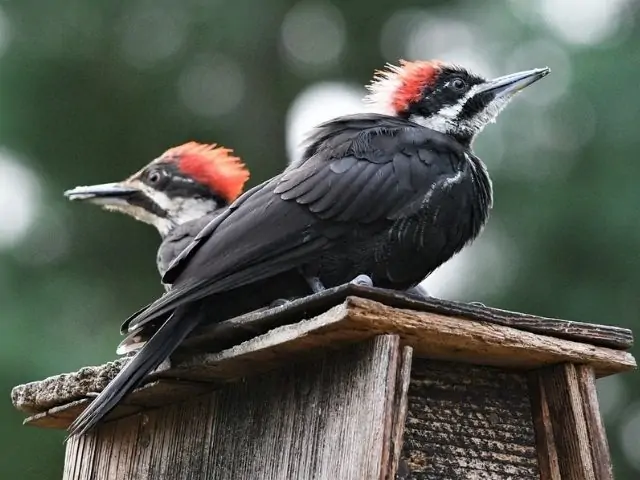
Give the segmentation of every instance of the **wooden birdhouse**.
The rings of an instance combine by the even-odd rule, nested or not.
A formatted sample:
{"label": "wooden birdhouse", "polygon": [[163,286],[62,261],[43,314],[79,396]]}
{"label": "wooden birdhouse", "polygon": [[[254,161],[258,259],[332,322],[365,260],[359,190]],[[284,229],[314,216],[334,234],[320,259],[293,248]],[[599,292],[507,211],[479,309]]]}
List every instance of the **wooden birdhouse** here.
{"label": "wooden birdhouse", "polygon": [[[64,480],[175,479],[273,480],[428,479],[612,479],[612,471],[607,440],[599,411],[594,379],[636,368],[635,360],[627,350],[633,342],[629,329],[537,317],[469,304],[435,300],[417,301],[398,293],[350,285],[332,289],[265,312],[248,314],[211,327],[190,339],[165,367],[148,376],[146,383],[126,398],[97,430],[67,442]],[[12,394],[15,407],[30,415],[24,423],[35,427],[64,429],[121,368],[123,360],[15,387]]]}

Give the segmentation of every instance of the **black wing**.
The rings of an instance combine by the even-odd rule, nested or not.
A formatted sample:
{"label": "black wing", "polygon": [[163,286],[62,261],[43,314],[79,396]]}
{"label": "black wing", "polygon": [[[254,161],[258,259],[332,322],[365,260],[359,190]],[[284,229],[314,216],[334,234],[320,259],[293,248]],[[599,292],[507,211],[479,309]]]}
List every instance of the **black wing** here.
{"label": "black wing", "polygon": [[[308,146],[304,160],[292,166],[279,175],[244,194],[225,212],[210,223],[172,265],[164,278],[173,284],[172,290],[132,318],[128,328],[137,328],[147,322],[170,312],[179,305],[258,281],[304,265],[330,248],[359,224],[379,224],[382,230],[399,216],[418,209],[427,191],[443,176],[459,168],[464,154],[464,148],[449,137],[404,120],[381,115],[365,114],[339,118],[318,127]],[[447,154],[450,162],[442,162],[442,154]]]}

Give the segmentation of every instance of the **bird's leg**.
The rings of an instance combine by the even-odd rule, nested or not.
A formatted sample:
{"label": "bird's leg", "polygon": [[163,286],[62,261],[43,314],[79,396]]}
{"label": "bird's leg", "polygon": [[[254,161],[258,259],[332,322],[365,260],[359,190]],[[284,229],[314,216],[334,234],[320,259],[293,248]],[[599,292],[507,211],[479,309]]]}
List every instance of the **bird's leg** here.
{"label": "bird's leg", "polygon": [[[327,289],[326,288],[318,277],[312,276],[306,276],[304,277],[308,284],[314,294],[319,293]],[[362,274],[359,275],[348,283],[361,286],[373,287],[373,281],[368,275]]]}
{"label": "bird's leg", "polygon": [[424,300],[430,298],[429,294],[427,293],[426,289],[425,289],[419,285],[414,286],[408,289],[404,292],[407,296],[413,297],[419,300]]}
{"label": "bird's leg", "polygon": [[308,284],[310,288],[314,294],[319,293],[325,290],[326,290],[326,288],[318,277],[314,276],[304,276],[304,277]]}
{"label": "bird's leg", "polygon": [[371,278],[367,275],[363,274],[360,274],[352,280],[349,283],[360,286],[373,287],[373,282]]}
{"label": "bird's leg", "polygon": [[294,299],[290,299],[280,298],[273,301],[269,304],[269,308],[273,308],[285,305],[289,303]]}
{"label": "bird's leg", "polygon": [[468,303],[471,305],[480,307],[485,308],[486,308],[486,305],[480,302],[474,301]]}

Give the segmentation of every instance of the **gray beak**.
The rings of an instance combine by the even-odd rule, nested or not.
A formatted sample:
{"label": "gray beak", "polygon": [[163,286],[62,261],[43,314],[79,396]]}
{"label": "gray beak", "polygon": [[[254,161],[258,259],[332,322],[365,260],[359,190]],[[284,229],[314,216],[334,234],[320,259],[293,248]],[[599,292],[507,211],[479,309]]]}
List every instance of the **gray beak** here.
{"label": "gray beak", "polygon": [[126,201],[127,198],[139,192],[137,189],[118,183],[107,183],[98,185],[86,186],[79,186],[64,192],[64,196],[71,201],[89,201],[93,203],[106,204],[120,204]]}
{"label": "gray beak", "polygon": [[520,72],[507,75],[491,80],[481,86],[477,93],[492,92],[496,97],[510,96],[516,93],[544,77],[550,73],[550,67],[544,67]]}

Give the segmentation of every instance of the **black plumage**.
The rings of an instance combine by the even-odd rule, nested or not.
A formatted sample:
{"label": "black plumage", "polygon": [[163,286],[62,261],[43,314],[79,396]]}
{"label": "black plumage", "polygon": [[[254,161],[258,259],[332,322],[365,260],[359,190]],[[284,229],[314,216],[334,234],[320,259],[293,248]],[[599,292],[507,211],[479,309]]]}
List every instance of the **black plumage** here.
{"label": "black plumage", "polygon": [[182,251],[186,249],[200,231],[218,215],[223,210],[220,209],[198,218],[176,226],[163,237],[157,252],[156,261],[159,274],[162,278],[170,266]]}
{"label": "black plumage", "polygon": [[[164,322],[149,342],[70,427],[72,433],[83,432],[92,427],[147,373],[158,365],[206,315],[214,315],[216,304],[231,296],[247,299],[257,296],[287,297],[291,292],[281,292],[277,278],[286,278],[288,283],[302,284],[302,276],[319,278],[326,287],[348,282],[359,274],[369,275],[376,286],[404,289],[416,284],[478,235],[487,218],[492,201],[490,181],[480,160],[466,147],[450,136],[423,127],[406,119],[376,114],[362,114],[338,118],[317,127],[302,160],[275,177],[248,191],[204,228],[164,274],[164,281],[173,285],[172,289],[155,302],[132,317],[127,324],[127,329],[138,329]],[[276,285],[269,293],[264,292],[264,285]]]}

